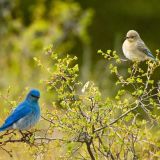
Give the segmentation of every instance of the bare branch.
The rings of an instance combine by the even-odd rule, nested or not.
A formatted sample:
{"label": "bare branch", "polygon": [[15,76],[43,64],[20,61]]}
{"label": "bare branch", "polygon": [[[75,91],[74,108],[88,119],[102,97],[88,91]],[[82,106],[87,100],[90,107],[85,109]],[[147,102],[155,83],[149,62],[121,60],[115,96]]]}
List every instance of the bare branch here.
{"label": "bare branch", "polygon": [[126,112],[120,116],[116,119],[114,120],[110,123],[104,126],[94,130],[94,132],[97,132],[102,130],[108,127],[109,126],[110,126],[117,122],[121,119],[126,116],[131,112],[135,110],[139,107],[139,103],[137,103],[137,105]]}

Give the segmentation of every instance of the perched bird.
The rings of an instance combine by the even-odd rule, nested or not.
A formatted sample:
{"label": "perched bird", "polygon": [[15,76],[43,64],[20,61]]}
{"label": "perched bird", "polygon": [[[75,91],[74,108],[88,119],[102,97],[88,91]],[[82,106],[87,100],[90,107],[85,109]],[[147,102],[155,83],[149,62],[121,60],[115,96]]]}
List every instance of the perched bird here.
{"label": "perched bird", "polygon": [[150,59],[155,60],[155,58],[152,54],[151,52],[147,47],[143,41],[140,37],[137,31],[133,30],[131,30],[127,32],[126,38],[122,46],[123,54],[124,52],[125,57],[132,61],[141,61],[148,60]]}
{"label": "perched bird", "polygon": [[0,127],[0,131],[3,131],[11,129],[24,130],[26,130],[30,128],[39,120],[40,116],[40,108],[38,102],[39,97],[40,99],[40,92],[38,90],[34,89],[30,91],[26,97],[26,98],[23,102],[19,104],[15,110],[13,110],[13,111],[5,121],[3,125]]}

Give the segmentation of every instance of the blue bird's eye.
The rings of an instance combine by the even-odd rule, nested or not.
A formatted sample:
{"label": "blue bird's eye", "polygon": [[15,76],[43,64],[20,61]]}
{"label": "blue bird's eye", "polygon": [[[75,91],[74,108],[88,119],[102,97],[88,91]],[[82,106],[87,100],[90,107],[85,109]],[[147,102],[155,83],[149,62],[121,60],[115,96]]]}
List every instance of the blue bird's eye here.
{"label": "blue bird's eye", "polygon": [[39,98],[40,97],[32,94],[30,95],[35,98]]}

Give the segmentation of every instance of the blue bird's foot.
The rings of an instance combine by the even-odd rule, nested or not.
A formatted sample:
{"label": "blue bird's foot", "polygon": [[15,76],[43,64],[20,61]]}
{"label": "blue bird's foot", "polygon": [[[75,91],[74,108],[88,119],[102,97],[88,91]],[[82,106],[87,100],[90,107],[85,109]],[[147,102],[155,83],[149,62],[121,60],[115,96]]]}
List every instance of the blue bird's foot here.
{"label": "blue bird's foot", "polygon": [[22,138],[26,139],[30,139],[34,134],[33,132],[28,131],[22,132],[21,130],[19,131],[22,137]]}

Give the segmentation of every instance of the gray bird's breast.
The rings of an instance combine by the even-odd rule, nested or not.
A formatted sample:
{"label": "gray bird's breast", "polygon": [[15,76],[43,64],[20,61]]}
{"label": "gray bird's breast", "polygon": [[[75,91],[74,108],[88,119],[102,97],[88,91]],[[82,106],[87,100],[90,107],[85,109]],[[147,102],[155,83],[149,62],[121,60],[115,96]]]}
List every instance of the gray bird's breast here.
{"label": "gray bird's breast", "polygon": [[147,57],[145,54],[137,49],[136,43],[130,43],[127,41],[126,40],[123,44],[122,49],[125,56],[127,58],[130,60],[135,61],[144,61]]}

